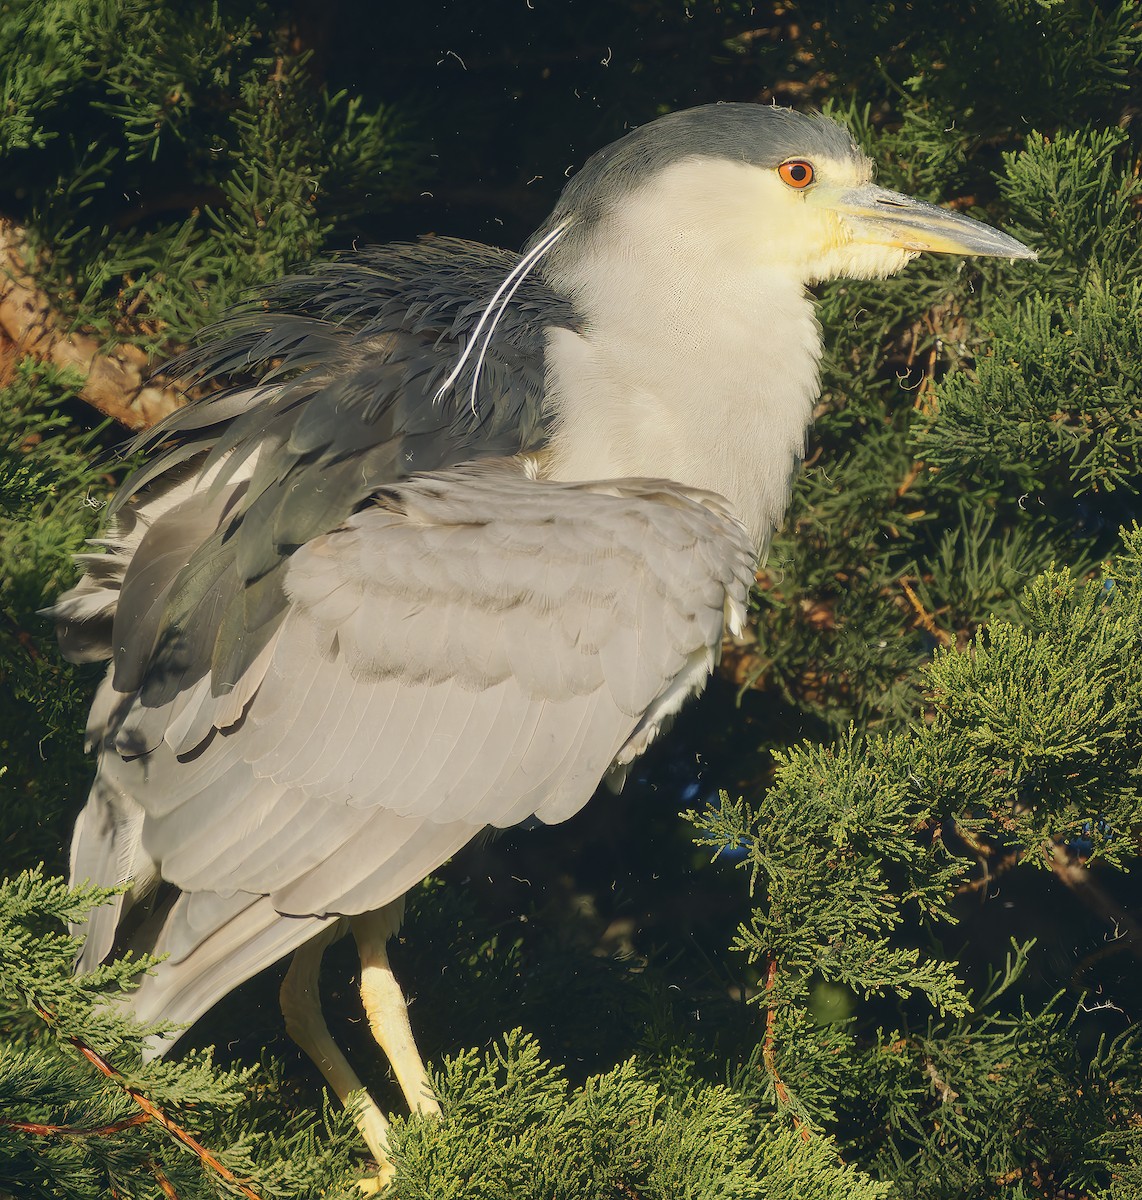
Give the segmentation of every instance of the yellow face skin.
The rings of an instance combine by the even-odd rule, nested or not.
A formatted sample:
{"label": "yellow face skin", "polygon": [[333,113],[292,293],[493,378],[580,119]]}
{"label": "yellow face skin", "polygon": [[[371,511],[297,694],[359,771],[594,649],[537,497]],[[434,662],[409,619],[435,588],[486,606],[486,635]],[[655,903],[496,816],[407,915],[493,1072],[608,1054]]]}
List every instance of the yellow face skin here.
{"label": "yellow face skin", "polygon": [[872,184],[872,162],[792,159],[772,171],[766,189],[770,204],[778,211],[792,243],[801,247],[803,261],[813,281],[835,277],[870,278],[891,275],[921,252],[1032,259],[1036,254],[1018,241],[982,223],[942,208]]}
{"label": "yellow face skin", "polygon": [[[869,159],[796,158],[770,169],[727,159],[696,156],[671,164],[609,216],[607,233],[612,254],[650,261],[655,255],[668,257],[672,273],[690,273],[694,281],[730,280],[752,270],[805,285],[833,278],[880,278],[896,273],[921,252],[1034,259],[1034,253],[1014,239],[970,218],[880,187],[872,182],[873,165]],[[587,277],[576,285],[587,294],[601,281]]]}

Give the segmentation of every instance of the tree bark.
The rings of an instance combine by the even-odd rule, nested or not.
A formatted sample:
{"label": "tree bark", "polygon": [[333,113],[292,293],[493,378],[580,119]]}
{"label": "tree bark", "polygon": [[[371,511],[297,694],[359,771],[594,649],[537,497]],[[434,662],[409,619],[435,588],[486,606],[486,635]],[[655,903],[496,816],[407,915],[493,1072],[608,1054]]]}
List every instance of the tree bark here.
{"label": "tree bark", "polygon": [[29,355],[59,368],[70,368],[86,380],[78,392],[88,404],[132,430],[146,429],[184,403],[181,393],[173,389],[148,384],[148,360],[143,351],[133,345],[105,346],[96,336],[71,329],[53,312],[47,296],[39,289],[26,264],[25,239],[21,227],[0,218],[0,334],[0,357]]}

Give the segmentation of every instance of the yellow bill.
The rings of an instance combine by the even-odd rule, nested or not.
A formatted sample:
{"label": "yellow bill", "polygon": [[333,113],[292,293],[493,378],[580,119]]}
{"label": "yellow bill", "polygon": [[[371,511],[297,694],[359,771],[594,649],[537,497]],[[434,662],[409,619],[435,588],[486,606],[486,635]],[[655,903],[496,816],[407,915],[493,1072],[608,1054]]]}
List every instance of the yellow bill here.
{"label": "yellow bill", "polygon": [[928,252],[1022,259],[1036,259],[1036,253],[1019,241],[983,223],[929,203],[869,183],[837,192],[831,205],[859,242],[890,247],[910,252]]}

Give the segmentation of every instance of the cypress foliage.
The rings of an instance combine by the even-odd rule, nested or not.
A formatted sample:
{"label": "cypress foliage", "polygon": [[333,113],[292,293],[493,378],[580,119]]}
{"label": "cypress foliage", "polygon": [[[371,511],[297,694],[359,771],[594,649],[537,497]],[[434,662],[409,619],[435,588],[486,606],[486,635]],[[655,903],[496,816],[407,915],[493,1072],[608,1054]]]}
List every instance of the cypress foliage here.
{"label": "cypress foliage", "polygon": [[[1135,112],[1142,34],[1133,3],[1091,0],[755,5],[581,5],[583,18],[492,3],[467,35],[442,9],[402,9],[390,22],[409,47],[450,47],[464,71],[376,70],[371,9],[79,1],[14,2],[0,10],[0,221],[21,227],[21,252],[56,325],[102,347],[169,353],[251,287],[330,247],[420,221],[416,192],[456,186],[431,146],[500,147],[487,186],[502,188],[514,148],[523,169],[535,130],[512,107],[561,116],[548,159],[574,158],[661,108],[714,99],[777,98],[824,106],[874,152],[886,184],[982,215],[1038,249],[1038,264],[921,259],[895,280],[823,286],[824,389],[808,458],[755,592],[755,638],[726,657],[742,705],[707,708],[730,728],[704,733],[693,715],[607,809],[608,855],[646,866],[625,893],[564,847],[576,833],[507,835],[418,889],[395,964],[418,997],[411,1016],[431,1059],[446,1119],[395,1118],[396,1196],[630,1200],[1054,1199],[1132,1200],[1142,1193],[1142,1062],[1135,865],[1142,838],[1142,533],[1136,496],[1142,479],[1142,188]],[[66,926],[106,894],[65,888],[67,835],[91,775],[80,744],[92,675],[61,663],[37,610],[71,579],[70,557],[92,533],[123,464],[108,452],[120,433],[90,410],[91,382],[42,348],[0,336],[0,838],[7,881],[0,884],[0,1196],[350,1196],[369,1167],[348,1117],[329,1108],[281,1034],[272,979],[254,982],[194,1031],[170,1061],[142,1062],[145,1037],[113,1002],[142,964],[118,962],[76,979]],[[332,1024],[383,1104],[393,1093],[359,1038],[346,949],[331,956]],[[560,181],[518,190],[517,220],[538,216]],[[589,78],[598,107],[569,98]],[[746,751],[723,769],[714,760],[730,744]]]}

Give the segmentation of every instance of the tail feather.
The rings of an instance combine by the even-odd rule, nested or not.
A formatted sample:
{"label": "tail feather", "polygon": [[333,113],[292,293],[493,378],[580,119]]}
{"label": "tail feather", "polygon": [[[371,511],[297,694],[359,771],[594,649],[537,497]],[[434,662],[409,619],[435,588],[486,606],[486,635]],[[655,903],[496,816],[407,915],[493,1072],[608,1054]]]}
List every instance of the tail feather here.
{"label": "tail feather", "polygon": [[[236,987],[311,939],[339,917],[289,917],[278,914],[267,897],[240,892],[229,898],[216,897],[217,903],[207,915],[194,903],[196,896],[183,893],[166,909],[144,924],[131,942],[130,950],[173,955],[144,977],[128,1001],[136,1017],[144,1023],[167,1021],[189,1026]],[[162,1056],[182,1034],[177,1030],[163,1039],[154,1038],[147,1057]],[[204,936],[201,924],[204,918],[215,928]]]}

